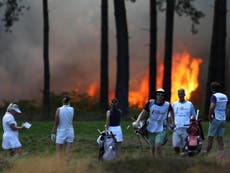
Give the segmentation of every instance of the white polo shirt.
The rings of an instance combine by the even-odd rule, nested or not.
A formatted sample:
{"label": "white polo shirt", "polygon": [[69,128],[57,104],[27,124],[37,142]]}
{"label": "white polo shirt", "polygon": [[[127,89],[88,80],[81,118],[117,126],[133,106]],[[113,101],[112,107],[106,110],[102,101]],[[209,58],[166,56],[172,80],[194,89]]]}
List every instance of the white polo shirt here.
{"label": "white polo shirt", "polygon": [[[185,125],[189,125],[190,119],[193,114],[195,117],[196,113],[193,105],[190,101],[186,101],[186,100],[183,102],[177,101],[173,103],[172,107],[174,112],[174,119],[176,127],[177,128],[185,128],[187,127]],[[190,126],[187,126],[188,127]]]}

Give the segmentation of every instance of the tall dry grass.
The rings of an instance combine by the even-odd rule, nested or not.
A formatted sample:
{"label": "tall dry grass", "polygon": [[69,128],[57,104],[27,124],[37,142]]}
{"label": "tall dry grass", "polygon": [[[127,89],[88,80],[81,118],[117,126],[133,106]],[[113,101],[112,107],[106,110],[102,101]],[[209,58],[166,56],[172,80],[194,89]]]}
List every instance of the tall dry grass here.
{"label": "tall dry grass", "polygon": [[202,157],[187,158],[175,157],[165,157],[160,160],[155,159],[149,155],[133,155],[123,154],[120,158],[112,161],[106,162],[100,162],[95,158],[87,157],[76,159],[73,158],[72,161],[68,162],[63,158],[62,159],[58,159],[54,156],[49,155],[40,157],[38,156],[23,158],[18,158],[14,160],[11,160],[11,167],[4,170],[4,173],[16,173],[20,172],[27,173],[92,173],[132,173],[142,173],[140,172],[149,173],[169,173],[167,172],[174,173],[214,173],[219,172],[224,173],[228,173],[230,169],[230,158],[218,158],[217,155],[213,155]]}
{"label": "tall dry grass", "polygon": [[25,158],[19,158],[15,160],[11,160],[11,165],[13,165],[9,168],[4,170],[4,172],[9,173],[16,173],[20,172],[27,173],[84,173],[91,172],[100,173],[102,172],[93,159],[85,158],[68,162],[64,159],[57,159],[55,155],[54,157],[52,154],[52,156],[48,156],[40,157],[37,156]]}

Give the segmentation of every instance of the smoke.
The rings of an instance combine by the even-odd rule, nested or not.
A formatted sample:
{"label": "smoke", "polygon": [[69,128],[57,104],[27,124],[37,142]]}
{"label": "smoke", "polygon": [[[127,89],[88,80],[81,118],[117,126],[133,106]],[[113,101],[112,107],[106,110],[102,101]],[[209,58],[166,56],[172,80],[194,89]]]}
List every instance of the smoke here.
{"label": "smoke", "polygon": [[[50,48],[49,56],[50,60],[51,88],[52,92],[58,92],[76,90],[80,92],[85,92],[90,85],[96,81],[99,83],[100,57],[100,18],[101,0],[83,0],[79,1],[71,0],[67,1],[57,0],[49,0],[49,7],[50,31]],[[0,86],[1,100],[35,99],[41,97],[43,86],[43,29],[42,6],[42,1],[28,1],[30,10],[24,12],[19,21],[13,26],[11,34],[0,32],[0,49],[1,53],[0,66],[0,76],[1,84]],[[130,53],[130,80],[141,80],[148,70],[149,50],[149,0],[132,3],[126,0],[127,17],[128,21]],[[201,66],[201,72],[200,81],[205,81],[206,72],[208,61],[212,28],[212,7],[205,4],[207,3],[199,0],[197,7],[205,12],[206,16],[198,27],[199,33],[193,36],[190,31],[190,22],[188,18],[179,18],[175,14],[174,43],[174,52],[180,52],[186,49],[194,57],[198,57],[203,59],[203,63]],[[109,68],[110,90],[114,90],[115,86],[116,68],[116,34],[114,18],[113,2],[109,0]],[[162,62],[164,49],[165,15],[158,13],[158,52],[159,62]],[[230,44],[228,39],[228,49]],[[229,58],[229,50],[227,55]]]}

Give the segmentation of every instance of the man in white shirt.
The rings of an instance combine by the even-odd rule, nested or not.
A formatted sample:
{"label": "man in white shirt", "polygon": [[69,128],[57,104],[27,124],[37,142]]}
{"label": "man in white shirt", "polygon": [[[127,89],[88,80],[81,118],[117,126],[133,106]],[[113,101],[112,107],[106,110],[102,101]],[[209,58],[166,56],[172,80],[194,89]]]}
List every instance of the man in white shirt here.
{"label": "man in white shirt", "polygon": [[188,136],[187,129],[189,127],[189,123],[191,116],[196,116],[196,113],[193,104],[189,101],[185,100],[185,90],[183,89],[179,89],[178,92],[178,96],[179,100],[173,103],[172,108],[173,108],[174,116],[174,120],[175,126],[172,139],[172,142],[175,153],[178,154],[181,152],[183,152],[184,147],[186,143],[186,137]]}
{"label": "man in white shirt", "polygon": [[173,121],[173,113],[172,108],[169,102],[165,101],[165,93],[164,89],[160,89],[156,90],[156,99],[150,99],[145,105],[143,109],[138,116],[137,120],[133,123],[134,127],[138,127],[139,122],[144,118],[146,114],[149,114],[148,119],[147,132],[148,130],[148,137],[150,145],[150,149],[153,156],[157,159],[158,159],[162,156],[161,151],[161,147],[164,142],[165,142],[166,134],[166,130],[164,129],[164,125],[167,121],[169,112],[171,113],[172,123]]}

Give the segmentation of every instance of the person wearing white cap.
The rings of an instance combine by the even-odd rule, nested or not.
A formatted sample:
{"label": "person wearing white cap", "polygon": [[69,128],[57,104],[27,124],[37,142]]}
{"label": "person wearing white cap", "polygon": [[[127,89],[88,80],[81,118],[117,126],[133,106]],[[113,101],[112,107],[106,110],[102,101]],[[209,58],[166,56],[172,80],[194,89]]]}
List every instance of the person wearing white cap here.
{"label": "person wearing white cap", "polygon": [[20,114],[21,114],[21,110],[19,108],[17,104],[11,103],[10,103],[5,114],[2,119],[3,131],[4,131],[3,136],[2,144],[2,148],[9,151],[10,156],[13,156],[17,154],[20,154],[22,145],[21,144],[19,140],[19,136],[18,132],[21,130],[25,129],[25,127],[19,126],[17,126],[17,123],[14,117],[15,115]]}
{"label": "person wearing white cap", "polygon": [[144,118],[145,118],[146,114],[149,114],[148,119],[148,123],[147,127],[148,137],[150,145],[150,149],[153,156],[157,159],[158,159],[162,157],[161,150],[161,146],[165,143],[166,135],[167,137],[166,131],[164,127],[165,123],[168,122],[168,115],[170,111],[171,117],[170,115],[171,121],[172,122],[174,122],[173,117],[174,119],[172,107],[168,101],[165,101],[165,93],[164,89],[160,88],[161,89],[156,90],[156,99],[151,99],[147,102],[142,110],[138,116],[137,120],[136,120],[133,125],[135,127],[133,128],[138,127],[139,122]]}
{"label": "person wearing white cap", "polygon": [[62,101],[63,105],[62,106],[57,108],[55,117],[55,121],[51,136],[51,140],[56,142],[56,151],[58,156],[60,157],[61,152],[64,151],[66,156],[66,159],[69,160],[70,158],[72,144],[74,141],[74,132],[73,123],[74,113],[74,109],[71,105],[70,107],[70,97],[66,95],[64,97],[63,95]]}

